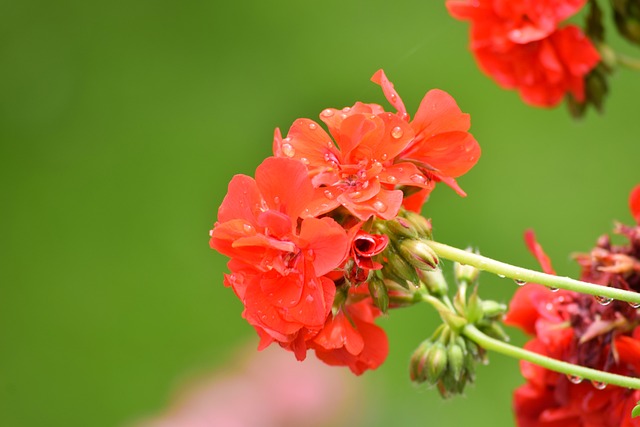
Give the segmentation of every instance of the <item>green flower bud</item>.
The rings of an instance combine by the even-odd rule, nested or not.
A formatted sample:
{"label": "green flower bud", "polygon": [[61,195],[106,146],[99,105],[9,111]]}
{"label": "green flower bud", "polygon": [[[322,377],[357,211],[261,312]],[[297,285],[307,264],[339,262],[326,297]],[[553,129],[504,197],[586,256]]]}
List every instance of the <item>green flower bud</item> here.
{"label": "green flower bud", "polygon": [[428,351],[426,354],[426,381],[432,384],[436,384],[446,371],[447,365],[447,350],[441,342],[436,342]]}
{"label": "green flower bud", "polygon": [[437,296],[441,296],[447,294],[448,290],[448,285],[441,270],[437,269],[433,271],[418,270],[418,275],[421,281],[426,287],[430,294]]}
{"label": "green flower bud", "polygon": [[376,307],[377,307],[384,313],[386,313],[389,305],[389,298],[386,286],[382,279],[381,279],[374,274],[370,278],[368,282],[368,288],[371,296]]}
{"label": "green flower bud", "polygon": [[411,357],[410,362],[410,379],[414,382],[419,384],[425,382],[427,377],[425,368],[426,364],[426,355],[429,350],[433,344],[431,340],[424,340],[414,352]]}
{"label": "green flower bud", "polygon": [[481,303],[485,318],[495,318],[500,317],[505,314],[508,308],[505,304],[502,304],[495,301],[489,300],[483,300]]}
{"label": "green flower bud", "polygon": [[[476,268],[472,266],[463,264],[456,262],[454,265],[454,276],[457,282],[460,283],[465,282],[470,285],[474,283],[477,279],[480,271]],[[471,252],[471,250],[467,247],[467,251]]]}
{"label": "green flower bud", "polygon": [[430,240],[432,237],[432,227],[430,221],[426,219],[422,216],[414,212],[403,210],[400,214],[409,221],[412,225],[414,229],[420,237],[426,238]]}
{"label": "green flower bud", "polygon": [[405,218],[399,216],[395,218],[384,222],[384,226],[391,240],[400,241],[404,239],[409,238],[413,239],[418,237],[418,233],[412,223]]}
{"label": "green flower bud", "polygon": [[393,245],[388,245],[388,246],[384,253],[388,260],[388,261],[384,266],[381,273],[387,278],[394,281],[404,287],[408,289],[407,281],[415,286],[418,286],[420,282],[414,266],[408,263],[393,247]]}
{"label": "green flower bud", "polygon": [[447,354],[448,368],[456,381],[459,381],[461,377],[465,367],[465,357],[463,348],[457,344],[453,343],[447,347]]}
{"label": "green flower bud", "polygon": [[435,270],[439,262],[439,259],[431,247],[422,240],[406,239],[400,244],[399,251],[401,255],[405,260],[418,269],[430,271]]}

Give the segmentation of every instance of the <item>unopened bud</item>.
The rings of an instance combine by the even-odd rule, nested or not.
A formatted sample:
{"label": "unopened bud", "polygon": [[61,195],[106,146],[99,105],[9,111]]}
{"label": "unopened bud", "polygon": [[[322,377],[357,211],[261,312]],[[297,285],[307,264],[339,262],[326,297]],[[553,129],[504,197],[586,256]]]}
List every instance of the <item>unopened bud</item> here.
{"label": "unopened bud", "polygon": [[640,6],[636,0],[614,0],[611,2],[614,9],[614,18],[618,29],[621,34],[630,41],[637,44],[640,44]]}
{"label": "unopened bud", "polygon": [[447,352],[444,346],[441,342],[436,342],[428,351],[426,354],[426,364],[427,376],[426,380],[431,384],[435,384],[445,373],[447,366]]}
{"label": "unopened bud", "polygon": [[426,287],[430,294],[437,296],[445,295],[448,291],[448,285],[441,270],[437,269],[433,271],[418,270],[418,274],[419,278]]}
{"label": "unopened bud", "polygon": [[412,225],[418,236],[430,239],[432,238],[432,227],[430,221],[426,219],[422,216],[416,213],[409,211],[403,211],[402,214]]}
{"label": "unopened bud", "polygon": [[[461,264],[457,262],[454,265],[454,274],[455,278],[458,283],[466,282],[467,284],[472,285],[477,279],[479,274],[479,270],[475,267],[469,265]],[[466,250],[470,252],[469,248]]]}
{"label": "unopened bud", "polygon": [[503,315],[507,310],[507,305],[499,303],[495,301],[489,300],[484,300],[481,303],[485,318],[496,318]]}
{"label": "unopened bud", "polygon": [[399,251],[402,257],[412,265],[418,269],[430,271],[435,269],[439,263],[439,259],[433,250],[428,244],[421,240],[407,239],[400,244]]}
{"label": "unopened bud", "polygon": [[455,343],[451,343],[447,348],[447,355],[448,367],[453,377],[456,381],[460,380],[462,374],[464,369],[465,361],[465,357],[463,349]]}
{"label": "unopened bud", "polygon": [[419,346],[413,353],[410,360],[410,377],[411,381],[418,383],[423,383],[426,379],[426,355],[429,350],[432,346],[433,342],[429,340],[424,340]]}
{"label": "unopened bud", "polygon": [[470,296],[467,302],[466,316],[468,321],[471,323],[474,323],[483,318],[483,308],[480,299],[478,295],[478,287],[476,286],[473,292]]}
{"label": "unopened bud", "polygon": [[388,248],[387,250],[388,258],[387,256],[388,261],[382,270],[382,274],[387,278],[395,281],[401,285],[408,288],[407,282],[411,283],[415,286],[419,286],[419,279],[417,275],[415,267],[410,264],[397,252]]}
{"label": "unopened bud", "polygon": [[511,339],[509,337],[498,323],[492,321],[487,324],[483,325],[478,325],[478,327],[482,332],[491,337],[503,341],[507,342]]}
{"label": "unopened bud", "polygon": [[368,288],[373,301],[375,306],[379,308],[383,313],[386,313],[389,305],[389,298],[388,294],[387,289],[382,279],[378,278],[375,274],[371,276],[368,282]]}
{"label": "unopened bud", "polygon": [[413,224],[406,219],[399,216],[395,218],[384,222],[384,226],[389,234],[391,239],[397,241],[407,238],[418,238],[418,231],[414,228]]}

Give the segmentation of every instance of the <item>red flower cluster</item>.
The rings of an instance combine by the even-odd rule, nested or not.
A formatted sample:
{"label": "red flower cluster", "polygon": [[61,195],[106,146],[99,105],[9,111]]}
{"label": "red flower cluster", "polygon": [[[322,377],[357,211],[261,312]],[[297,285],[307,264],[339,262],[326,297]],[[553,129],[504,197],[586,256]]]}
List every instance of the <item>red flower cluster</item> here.
{"label": "red flower cluster", "polygon": [[347,365],[356,375],[381,365],[388,351],[387,335],[373,321],[381,314],[365,285],[372,271],[384,267],[373,259],[385,249],[389,240],[387,236],[366,233],[361,226],[371,217],[383,220],[395,219],[402,206],[419,211],[436,182],[442,181],[464,195],[454,179],[467,172],[479,159],[480,147],[469,132],[469,116],[462,113],[452,98],[443,91],[431,90],[424,98],[414,119],[410,120],[403,103],[381,69],[373,77],[397,112],[386,112],[380,105],[359,103],[341,110],[327,109],[320,114],[330,133],[310,119],[297,119],[284,139],[276,129],[273,147],[275,157],[268,158],[257,168],[255,178],[236,174],[218,211],[218,221],[211,233],[210,246],[231,258],[228,264],[231,274],[225,276],[225,286],[231,286],[244,305],[243,317],[255,328],[260,337],[260,349],[276,342],[303,361],[309,348],[314,350],[319,358],[331,365]]}
{"label": "red flower cluster", "polygon": [[451,15],[458,19],[471,21],[471,49],[483,71],[494,78],[500,86],[509,89],[517,89],[524,101],[532,105],[547,107],[555,105],[569,92],[580,103],[585,98],[584,77],[599,63],[600,55],[578,26],[570,25],[559,28],[560,22],[576,13],[584,6],[587,0],[519,0],[515,1],[493,0],[448,0],[446,4]]}
{"label": "red flower cluster", "polygon": [[[516,292],[504,322],[519,327],[535,337],[525,347],[540,354],[589,367],[634,377],[640,376],[640,314],[637,306],[623,302],[566,291],[557,291],[535,284],[528,284]],[[514,404],[518,425],[522,427],[639,427],[640,419],[631,419],[631,411],[640,397],[640,391],[597,383],[589,384],[576,377],[567,377],[523,361],[520,369],[528,382],[515,391]],[[581,280],[602,285],[640,292],[640,185],[632,193],[630,200],[632,212],[638,223],[635,227],[618,226],[616,231],[629,239],[629,245],[613,246],[607,236],[600,237],[596,248],[589,254],[576,257],[582,268]],[[532,232],[527,232],[526,237],[529,248],[539,260],[545,272],[554,274],[548,258],[537,243]]]}

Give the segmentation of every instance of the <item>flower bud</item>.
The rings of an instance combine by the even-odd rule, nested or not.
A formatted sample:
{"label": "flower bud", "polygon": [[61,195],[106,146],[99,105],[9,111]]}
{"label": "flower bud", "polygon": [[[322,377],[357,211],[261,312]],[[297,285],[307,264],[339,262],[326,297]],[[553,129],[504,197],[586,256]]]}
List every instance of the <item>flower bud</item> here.
{"label": "flower bud", "polygon": [[397,241],[408,238],[418,238],[418,233],[411,222],[410,222],[405,218],[399,216],[395,218],[384,222],[384,226],[386,227],[386,231],[390,234],[391,239]]}
{"label": "flower bud", "polygon": [[507,310],[507,305],[499,303],[495,301],[489,300],[483,300],[481,303],[485,318],[496,318],[503,315]]}
{"label": "flower bud", "polygon": [[612,4],[614,11],[614,19],[619,32],[630,41],[636,44],[640,45],[640,6],[636,0],[612,0]]}
{"label": "flower bud", "polygon": [[[480,271],[475,267],[469,265],[461,264],[457,262],[454,265],[454,276],[457,282],[460,283],[465,282],[470,285],[474,283],[478,277]],[[472,251],[467,247],[468,252]]]}
{"label": "flower bud", "polygon": [[441,270],[438,269],[433,271],[418,270],[418,275],[421,281],[426,287],[430,294],[437,296],[445,295],[448,291],[448,285]]}
{"label": "flower bud", "polygon": [[447,348],[447,353],[448,369],[450,370],[453,377],[456,381],[459,381],[462,375],[465,365],[465,355],[463,350],[461,346],[456,343],[451,343]]}
{"label": "flower bud", "polygon": [[379,308],[383,313],[386,313],[389,305],[389,298],[386,286],[382,279],[381,279],[374,274],[370,278],[368,282],[368,288],[373,301],[375,306]]}
{"label": "flower bud", "polygon": [[415,267],[410,264],[395,250],[394,245],[389,245],[385,252],[388,261],[384,266],[381,273],[387,278],[396,282],[404,287],[408,288],[407,281],[415,285],[413,286],[418,286],[420,281],[419,280]]}
{"label": "flower bud", "polygon": [[424,238],[431,239],[432,235],[432,227],[430,221],[425,218],[419,214],[409,211],[404,210],[402,214],[411,224],[419,236]]}
{"label": "flower bud", "polygon": [[401,255],[405,260],[418,269],[430,271],[435,269],[439,263],[439,259],[431,247],[422,240],[406,239],[400,244],[399,251]]}
{"label": "flower bud", "polygon": [[411,357],[410,362],[410,380],[419,384],[426,381],[426,355],[429,350],[432,346],[433,342],[429,340],[424,340],[414,352]]}
{"label": "flower bud", "polygon": [[442,343],[438,341],[430,348],[426,354],[426,372],[427,374],[426,381],[434,385],[445,373],[447,366],[447,353],[446,349]]}

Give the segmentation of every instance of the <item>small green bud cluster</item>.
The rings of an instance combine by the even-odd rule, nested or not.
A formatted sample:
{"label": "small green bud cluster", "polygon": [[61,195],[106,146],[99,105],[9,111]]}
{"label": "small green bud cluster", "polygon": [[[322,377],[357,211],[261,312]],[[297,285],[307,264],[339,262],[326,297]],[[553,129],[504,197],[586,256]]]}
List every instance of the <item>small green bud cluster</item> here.
{"label": "small green bud cluster", "polygon": [[431,338],[422,342],[412,355],[410,362],[410,379],[417,384],[426,384],[430,386],[436,386],[442,397],[447,398],[457,395],[462,394],[467,383],[472,383],[475,378],[475,362],[485,361],[485,352],[473,342],[453,331],[446,325],[442,325]]}

